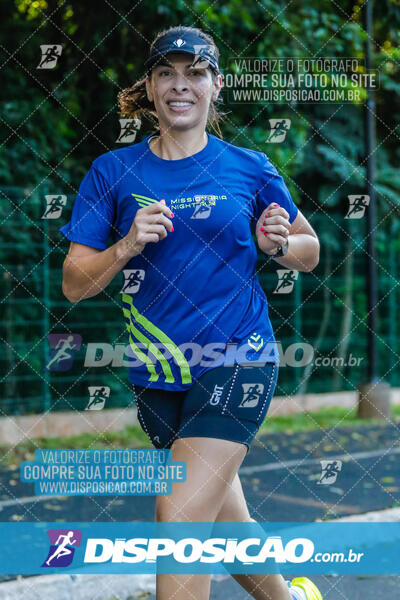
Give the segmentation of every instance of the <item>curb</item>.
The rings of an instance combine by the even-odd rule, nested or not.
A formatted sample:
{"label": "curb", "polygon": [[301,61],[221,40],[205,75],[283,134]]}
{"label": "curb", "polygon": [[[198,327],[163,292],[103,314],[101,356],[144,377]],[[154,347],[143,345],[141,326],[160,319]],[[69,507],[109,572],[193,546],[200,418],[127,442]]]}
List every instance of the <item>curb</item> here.
{"label": "curb", "polygon": [[335,522],[376,522],[400,522],[400,508],[394,508],[377,511],[372,511],[358,515],[353,515],[339,518],[332,521]]}
{"label": "curb", "polygon": [[[15,581],[11,581],[0,584],[0,600],[22,600],[26,598],[30,600],[72,600],[110,600],[116,598],[120,600],[146,600],[149,594],[156,594],[156,576],[145,574],[120,574],[116,575],[92,574],[88,575],[80,574],[62,575],[43,575],[21,578]],[[211,574],[211,580],[216,581],[227,579],[231,575]]]}
{"label": "curb", "polygon": [[[136,406],[129,408],[117,408],[94,411],[62,411],[29,415],[0,416],[0,437],[3,445],[15,445],[27,439],[39,439],[43,437],[64,437],[86,432],[92,433],[99,430],[119,431],[128,425],[139,425]],[[359,394],[357,390],[349,390],[325,393],[308,393],[299,395],[273,396],[268,413],[269,416],[276,416],[303,413],[304,411],[313,412],[330,407],[340,407],[350,409],[357,407]],[[391,388],[391,406],[400,404],[400,387]]]}
{"label": "curb", "polygon": [[127,600],[138,595],[144,600],[149,593],[155,593],[156,585],[155,575],[138,574],[132,575],[115,575],[95,574],[85,575],[81,574],[71,575],[42,575],[24,578],[16,581],[6,582],[0,585],[0,600],[21,600],[25,598],[32,600],[72,600],[110,600],[115,597],[121,600]]}

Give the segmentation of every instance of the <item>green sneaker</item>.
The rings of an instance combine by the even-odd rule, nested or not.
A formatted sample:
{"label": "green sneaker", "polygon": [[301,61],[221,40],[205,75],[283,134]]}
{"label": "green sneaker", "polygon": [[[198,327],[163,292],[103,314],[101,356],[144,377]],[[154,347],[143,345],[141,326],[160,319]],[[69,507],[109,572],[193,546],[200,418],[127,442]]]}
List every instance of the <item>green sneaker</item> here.
{"label": "green sneaker", "polygon": [[306,577],[297,577],[288,583],[289,590],[292,596],[293,600],[323,600],[321,593],[315,584],[311,580]]}

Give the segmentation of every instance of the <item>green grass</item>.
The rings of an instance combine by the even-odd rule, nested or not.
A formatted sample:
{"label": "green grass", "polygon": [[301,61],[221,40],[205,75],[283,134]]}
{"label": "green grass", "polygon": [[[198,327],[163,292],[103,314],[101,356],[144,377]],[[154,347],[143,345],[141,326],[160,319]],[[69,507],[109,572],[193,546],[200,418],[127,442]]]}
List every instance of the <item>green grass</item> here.
{"label": "green grass", "polygon": [[[0,466],[17,468],[21,460],[33,460],[35,449],[78,448],[151,448],[152,446],[148,438],[139,425],[135,426],[128,426],[119,431],[96,434],[86,433],[68,437],[37,438],[33,440],[27,440],[20,443],[14,448],[0,446]],[[324,408],[320,411],[272,417],[267,416],[259,431],[262,435],[275,432],[291,433],[301,431],[309,431],[317,429],[325,429],[333,427],[356,427],[368,425],[379,425],[386,424],[386,420],[378,419],[356,419],[356,409],[350,410],[338,407]],[[395,422],[400,423],[400,405],[393,406],[393,413]]]}
{"label": "green grass", "polygon": [[[333,427],[356,427],[368,425],[378,425],[387,424],[386,420],[382,419],[363,419],[357,418],[357,408],[349,409],[338,407],[331,407],[315,412],[307,412],[296,414],[273,417],[269,418],[268,414],[259,431],[264,434],[270,432],[285,432],[290,433],[296,431],[303,431],[319,429],[325,429]],[[395,422],[400,422],[400,404],[392,407]]]}
{"label": "green grass", "polygon": [[89,448],[93,449],[104,448],[151,448],[153,447],[147,436],[143,431],[139,425],[135,426],[128,426],[121,430],[96,434],[87,433],[66,437],[57,437],[37,438],[30,440],[25,440],[12,448],[4,446],[0,446],[0,466],[4,467],[19,466],[19,462],[25,460],[34,460],[34,450],[40,449],[75,448],[85,449]]}

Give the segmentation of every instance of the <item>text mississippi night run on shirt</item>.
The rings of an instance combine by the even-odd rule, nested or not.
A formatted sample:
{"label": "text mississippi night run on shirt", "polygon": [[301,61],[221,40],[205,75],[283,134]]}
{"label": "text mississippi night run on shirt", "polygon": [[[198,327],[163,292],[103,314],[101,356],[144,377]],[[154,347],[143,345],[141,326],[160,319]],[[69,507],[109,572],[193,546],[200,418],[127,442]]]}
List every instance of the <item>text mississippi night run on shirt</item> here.
{"label": "text mississippi night run on shirt", "polygon": [[193,344],[204,347],[208,344],[247,346],[248,351],[240,354],[241,362],[279,362],[279,353],[269,317],[267,298],[260,285],[256,271],[257,250],[253,237],[257,221],[265,209],[274,201],[288,211],[290,224],[295,220],[298,211],[282,178],[264,153],[236,146],[208,133],[208,143],[200,152],[179,160],[165,160],[154,154],[148,146],[149,135],[141,142],[102,154],[94,160],[80,187],[74,204],[70,221],[60,229],[68,240],[104,250],[110,237],[113,244],[128,234],[138,209],[163,199],[174,214],[174,231],[158,242],[147,243],[142,252],[129,260],[123,268],[125,280],[121,295],[122,305],[132,356],[140,360],[129,371],[129,381],[133,384],[170,390],[184,390],[190,388],[200,375],[217,365],[200,361],[189,365],[183,346]]}

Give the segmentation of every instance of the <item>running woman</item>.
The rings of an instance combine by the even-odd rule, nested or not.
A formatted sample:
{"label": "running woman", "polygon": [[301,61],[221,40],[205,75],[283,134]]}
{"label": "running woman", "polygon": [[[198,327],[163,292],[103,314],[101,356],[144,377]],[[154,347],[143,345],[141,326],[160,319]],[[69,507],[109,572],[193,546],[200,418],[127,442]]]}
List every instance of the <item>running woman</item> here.
{"label": "running woman", "polygon": [[[257,251],[253,234],[260,249],[284,268],[310,272],[319,262],[318,236],[294,203],[283,180],[265,154],[223,141],[219,126],[220,115],[216,105],[223,82],[218,63],[219,52],[211,36],[196,28],[181,26],[160,32],[152,43],[146,65],[146,77],[118,95],[123,118],[151,117],[159,126],[142,141],[96,157],[80,187],[70,222],[60,230],[72,242],[63,267],[63,293],[73,303],[100,293],[122,269],[124,276],[121,298],[132,357],[136,361],[128,371],[136,400],[139,422],[156,448],[171,448],[173,460],[186,462],[187,481],[174,484],[172,495],[156,497],[156,521],[220,522],[252,522],[237,472],[269,408],[278,378],[279,354],[269,318],[267,300],[256,274]],[[308,578],[295,578],[289,585],[280,574],[257,575],[235,574],[234,578],[257,600],[321,600],[321,593]],[[182,575],[157,574],[157,600],[209,599],[210,574]],[[112,234],[113,244],[107,248],[108,235]],[[207,130],[213,125],[218,137]]]}

